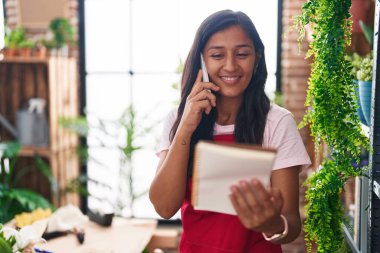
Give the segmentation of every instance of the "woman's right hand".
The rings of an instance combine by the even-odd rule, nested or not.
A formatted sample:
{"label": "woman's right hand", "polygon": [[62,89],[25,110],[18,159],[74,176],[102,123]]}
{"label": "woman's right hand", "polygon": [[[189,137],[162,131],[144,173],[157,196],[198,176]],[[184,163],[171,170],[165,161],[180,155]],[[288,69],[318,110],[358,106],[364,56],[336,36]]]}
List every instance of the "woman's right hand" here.
{"label": "woman's right hand", "polygon": [[179,130],[185,131],[191,135],[195,130],[199,124],[202,117],[203,112],[208,115],[212,108],[216,106],[216,97],[210,90],[217,92],[221,88],[216,85],[210,82],[202,82],[202,72],[203,71],[199,70],[195,83],[190,93],[187,98],[186,103],[179,127]]}

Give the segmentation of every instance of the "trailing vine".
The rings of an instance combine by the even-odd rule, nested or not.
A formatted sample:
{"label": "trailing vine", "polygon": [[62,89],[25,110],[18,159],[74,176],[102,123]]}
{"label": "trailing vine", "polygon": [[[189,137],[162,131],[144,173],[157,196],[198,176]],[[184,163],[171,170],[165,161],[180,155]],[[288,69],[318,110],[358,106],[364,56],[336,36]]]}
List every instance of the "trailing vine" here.
{"label": "trailing vine", "polygon": [[343,230],[343,208],[340,196],[345,183],[349,178],[361,175],[365,168],[354,168],[353,163],[359,164],[362,148],[369,150],[369,139],[363,135],[359,119],[356,113],[357,105],[355,94],[355,86],[351,72],[352,65],[344,58],[346,47],[350,45],[352,23],[349,19],[350,15],[349,9],[351,5],[351,0],[310,0],[303,5],[301,14],[294,19],[294,24],[300,33],[299,42],[303,39],[306,25],[310,25],[312,30],[312,39],[307,55],[313,57],[313,62],[311,66],[311,72],[305,105],[309,108],[299,127],[310,124],[311,133],[315,141],[316,151],[322,142],[327,145],[329,157],[325,157],[320,167],[305,181],[308,188],[306,192],[307,203],[306,207],[307,217],[305,223],[306,241],[308,252],[311,252],[312,243],[317,242],[317,252],[337,252],[341,247],[344,239]]}

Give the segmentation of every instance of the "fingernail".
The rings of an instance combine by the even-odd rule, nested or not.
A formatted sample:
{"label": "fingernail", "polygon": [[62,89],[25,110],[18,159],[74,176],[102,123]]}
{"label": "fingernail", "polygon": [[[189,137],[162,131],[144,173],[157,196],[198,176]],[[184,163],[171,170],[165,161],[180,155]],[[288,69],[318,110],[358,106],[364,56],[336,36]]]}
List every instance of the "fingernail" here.
{"label": "fingernail", "polygon": [[259,181],[256,179],[254,179],[250,182],[252,182],[252,184],[256,186],[259,185]]}
{"label": "fingernail", "polygon": [[247,182],[245,181],[240,181],[239,184],[244,187],[248,186],[247,185]]}

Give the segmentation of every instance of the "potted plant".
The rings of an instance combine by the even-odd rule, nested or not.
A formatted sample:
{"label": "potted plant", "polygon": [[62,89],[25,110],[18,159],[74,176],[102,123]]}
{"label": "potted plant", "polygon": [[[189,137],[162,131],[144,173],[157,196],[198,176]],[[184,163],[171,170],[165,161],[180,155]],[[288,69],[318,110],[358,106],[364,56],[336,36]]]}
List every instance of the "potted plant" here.
{"label": "potted plant", "polygon": [[34,48],[35,44],[35,42],[31,40],[27,39],[26,39],[22,41],[21,41],[18,46],[19,50],[19,55],[22,57],[28,58],[31,57],[32,53],[32,49]]}
{"label": "potted plant", "polygon": [[53,40],[49,39],[42,39],[37,42],[37,48],[42,50],[38,50],[40,54],[36,54],[36,57],[43,58],[47,56],[56,56],[56,50],[55,43]]}
{"label": "potted plant", "polygon": [[360,102],[363,113],[367,127],[371,122],[371,108],[372,86],[372,79],[373,59],[372,52],[368,54],[367,54],[365,58],[362,60],[358,71],[357,70],[357,75],[359,91]]}
{"label": "potted plant", "polygon": [[311,252],[313,242],[317,243],[317,252],[337,252],[342,246],[344,241],[343,228],[343,207],[340,196],[344,186],[348,179],[361,175],[364,167],[357,167],[352,163],[360,164],[360,157],[363,149],[370,150],[369,139],[362,133],[361,126],[357,113],[357,103],[355,95],[355,85],[352,80],[351,65],[345,58],[347,47],[350,43],[352,22],[349,20],[351,0],[309,0],[303,5],[301,14],[295,18],[295,25],[301,33],[300,38],[304,38],[305,26],[310,23],[313,34],[308,55],[313,57],[306,101],[308,109],[300,127],[310,124],[311,134],[314,139],[317,152],[322,142],[327,148],[327,153],[318,169],[306,180],[307,189],[306,194],[306,219],[304,227],[306,234],[307,251]]}
{"label": "potted plant", "polygon": [[26,36],[25,29],[20,27],[12,30],[10,28],[6,27],[5,32],[4,43],[5,46],[4,51],[4,55],[6,58],[10,58],[16,56],[18,52],[19,44],[26,39]]}
{"label": "potted plant", "polygon": [[46,58],[47,54],[47,50],[48,50],[46,46],[44,45],[43,40],[38,40],[36,43],[34,50],[34,57],[39,58],[37,59],[42,59]]}
{"label": "potted plant", "polygon": [[60,49],[62,55],[67,56],[68,54],[68,45],[75,42],[74,38],[75,32],[74,28],[70,23],[69,19],[65,18],[54,18],[50,23],[49,27],[53,33],[53,37],[54,47],[58,49]]}

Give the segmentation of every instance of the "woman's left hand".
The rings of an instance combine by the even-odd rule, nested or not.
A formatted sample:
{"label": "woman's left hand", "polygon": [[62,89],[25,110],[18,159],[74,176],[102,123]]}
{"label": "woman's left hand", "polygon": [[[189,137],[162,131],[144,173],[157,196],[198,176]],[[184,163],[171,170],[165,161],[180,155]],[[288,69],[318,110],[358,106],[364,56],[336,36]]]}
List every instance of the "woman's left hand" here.
{"label": "woman's left hand", "polygon": [[283,205],[283,200],[280,190],[273,188],[265,189],[261,182],[253,178],[251,181],[240,181],[238,185],[231,186],[231,191],[230,198],[236,212],[241,222],[247,229],[251,229],[259,232],[270,233],[275,233],[280,230],[283,223],[280,216]]}

